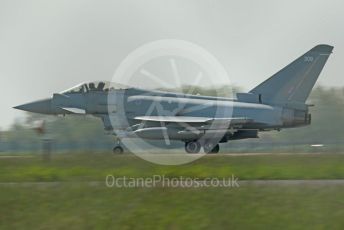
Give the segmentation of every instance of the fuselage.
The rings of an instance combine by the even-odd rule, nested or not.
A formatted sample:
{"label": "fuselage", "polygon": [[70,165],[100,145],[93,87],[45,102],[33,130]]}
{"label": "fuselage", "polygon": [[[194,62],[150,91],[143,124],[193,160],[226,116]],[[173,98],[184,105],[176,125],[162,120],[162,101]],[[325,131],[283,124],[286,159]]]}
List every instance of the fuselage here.
{"label": "fuselage", "polygon": [[224,142],[235,139],[256,138],[259,131],[277,130],[307,125],[311,123],[311,118],[306,101],[320,73],[333,49],[330,45],[321,44],[314,47],[304,54],[247,93],[238,93],[235,98],[214,97],[138,89],[103,81],[98,82],[82,83],[63,92],[54,94],[52,98],[33,102],[15,107],[15,108],[27,111],[46,114],[89,114],[101,118],[105,128],[115,134],[119,131],[143,138],[154,139],[169,139],[181,140],[185,142],[185,150],[190,153],[198,153],[201,145],[205,152],[218,152],[219,148],[218,143]]}
{"label": "fuselage", "polygon": [[257,103],[251,103],[240,101],[237,99],[218,97],[191,95],[186,94],[144,90],[135,88],[129,88],[127,89],[116,89],[108,91],[68,92],[60,94],[54,94],[52,98],[23,105],[23,107],[31,107],[31,111],[47,114],[72,114],[74,113],[66,108],[75,108],[83,110],[88,114],[96,116],[106,120],[107,116],[114,117],[119,120],[120,124],[114,124],[110,122],[104,122],[106,130],[117,129],[125,129],[138,123],[134,118],[138,116],[179,116],[202,117],[216,118],[247,117],[253,121],[239,128],[246,129],[268,130],[295,127],[310,124],[310,117],[307,109],[296,109],[280,106]]}

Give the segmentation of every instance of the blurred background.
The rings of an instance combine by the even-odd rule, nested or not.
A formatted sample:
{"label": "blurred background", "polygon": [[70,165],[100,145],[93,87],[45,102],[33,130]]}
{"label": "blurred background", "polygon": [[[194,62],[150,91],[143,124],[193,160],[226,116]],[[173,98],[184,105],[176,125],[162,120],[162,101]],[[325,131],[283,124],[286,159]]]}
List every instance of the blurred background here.
{"label": "blurred background", "polygon": [[344,57],[344,34],[341,29],[344,19],[342,12],[343,4],[340,0],[332,0],[326,3],[320,0],[310,1],[281,1],[265,0],[261,2],[243,1],[238,2],[222,0],[216,1],[205,0],[175,1],[148,0],[143,2],[134,0],[122,1],[104,1],[98,2],[90,0],[59,1],[23,0],[0,0],[0,80],[5,86],[0,91],[0,101],[1,115],[0,126],[2,130],[8,129],[15,119],[24,119],[23,113],[10,107],[39,99],[49,97],[55,92],[60,92],[85,81],[102,80],[111,80],[116,69],[124,58],[132,51],[144,44],[161,39],[182,39],[199,45],[215,56],[226,69],[233,85],[241,87],[245,91],[250,90],[296,58],[318,44],[329,44],[334,46],[334,53],[329,60],[319,79],[318,84],[327,87],[340,87],[344,84],[341,80],[341,61]]}
{"label": "blurred background", "polygon": [[[183,0],[117,0],[113,1],[75,0],[0,0],[0,202],[0,229],[343,229],[344,225],[344,151],[344,87],[342,64],[344,57],[344,1],[298,0],[281,1]],[[200,45],[215,56],[228,72],[232,85],[215,89],[200,86],[193,92],[213,96],[215,91],[227,91],[229,86],[240,92],[248,91],[318,43],[334,45],[334,52],[329,59],[310,97],[312,125],[301,128],[261,133],[260,138],[230,142],[223,145],[220,154],[205,157],[188,164],[177,166],[154,165],[129,153],[112,155],[113,137],[105,134],[101,120],[87,116],[49,117],[21,112],[11,107],[47,97],[82,82],[98,80],[111,80],[116,69],[128,54],[142,45],[160,39],[181,39]],[[210,187],[192,188],[143,187],[131,188],[107,188],[105,181],[107,175],[115,177],[148,178],[157,175],[173,178],[187,177],[200,180],[207,178],[239,178],[239,188]],[[48,133],[41,135],[35,128],[38,120],[44,120]],[[51,155],[42,158],[42,147]],[[52,140],[52,146],[46,146],[46,140]]]}

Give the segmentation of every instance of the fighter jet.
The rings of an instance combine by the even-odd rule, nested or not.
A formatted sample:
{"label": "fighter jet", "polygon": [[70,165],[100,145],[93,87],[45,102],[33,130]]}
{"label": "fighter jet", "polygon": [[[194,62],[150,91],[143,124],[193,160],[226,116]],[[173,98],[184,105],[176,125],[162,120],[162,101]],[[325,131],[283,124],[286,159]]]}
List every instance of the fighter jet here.
{"label": "fighter jet", "polygon": [[[105,129],[118,138],[138,138],[169,141],[176,140],[184,142],[186,153],[199,153],[202,147],[205,153],[219,153],[219,144],[234,140],[253,138],[258,138],[258,132],[305,126],[311,124],[311,115],[306,101],[327,60],[333,49],[331,45],[318,45],[307,52],[247,93],[237,93],[235,98],[203,96],[154,90],[147,90],[135,87],[129,87],[104,81],[83,83],[60,93],[54,93],[51,98],[32,102],[14,107],[21,110],[37,113],[54,115],[83,114],[89,114],[102,119]],[[123,148],[120,144],[114,148],[114,152],[123,152]]]}

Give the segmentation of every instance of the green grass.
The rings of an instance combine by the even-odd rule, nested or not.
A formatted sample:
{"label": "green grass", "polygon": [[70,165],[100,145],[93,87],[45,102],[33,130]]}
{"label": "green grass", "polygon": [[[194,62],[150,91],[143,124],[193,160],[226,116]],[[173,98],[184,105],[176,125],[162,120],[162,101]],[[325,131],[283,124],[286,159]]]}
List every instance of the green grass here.
{"label": "green grass", "polygon": [[0,192],[0,229],[343,229],[344,225],[344,201],[343,186],[326,187],[322,186],[306,186],[301,189],[297,186],[245,186],[238,188],[201,188],[195,189],[187,188],[121,188],[107,188],[103,186],[93,186],[77,184],[50,186],[2,186]]}
{"label": "green grass", "polygon": [[[20,158],[0,158],[0,195],[0,229],[343,229],[344,225],[344,185],[334,185],[330,186],[320,185],[243,185],[238,188],[209,187],[197,188],[169,188],[165,187],[145,188],[106,188],[105,183],[106,175],[134,177],[152,177],[152,175],[164,175],[168,177],[192,177],[196,178],[215,177],[229,177],[233,174],[240,179],[344,179],[344,154],[281,154],[258,156],[207,156],[189,164],[178,166],[163,166],[152,164],[129,154],[116,156],[102,153],[55,154],[50,162],[45,162],[37,155]],[[45,181],[57,181],[62,183],[50,184],[23,183],[7,184],[3,182],[43,182]],[[88,181],[102,181],[98,184],[84,183]]]}
{"label": "green grass", "polygon": [[127,154],[116,156],[110,154],[100,153],[89,153],[87,154],[63,154],[53,155],[51,162],[44,162],[39,156],[35,155],[31,157],[17,158],[0,158],[0,182],[43,181],[103,181],[106,175],[110,174],[115,176],[142,177],[150,177],[153,175],[164,175],[167,177],[177,177],[181,176],[198,178],[213,177],[228,177],[233,174],[240,179],[344,179],[344,154],[289,154],[291,155],[280,154],[260,156],[242,156],[238,157],[228,156],[207,156],[189,164],[178,166],[163,166],[150,163],[143,160],[133,155]]}

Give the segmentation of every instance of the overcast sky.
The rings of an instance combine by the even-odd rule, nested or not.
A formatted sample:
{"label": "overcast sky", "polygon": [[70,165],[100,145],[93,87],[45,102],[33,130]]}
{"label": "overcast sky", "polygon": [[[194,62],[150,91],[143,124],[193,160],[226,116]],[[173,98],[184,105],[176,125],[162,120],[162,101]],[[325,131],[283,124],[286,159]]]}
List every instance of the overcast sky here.
{"label": "overcast sky", "polygon": [[0,99],[1,116],[0,125],[1,129],[8,128],[15,118],[23,116],[21,112],[10,107],[49,96],[54,92],[58,92],[81,82],[91,80],[111,80],[116,68],[126,55],[143,44],[160,39],[181,39],[196,43],[209,51],[217,58],[230,74],[233,83],[246,89],[250,89],[317,44],[326,43],[335,46],[334,53],[330,58],[319,80],[320,84],[331,86],[342,86],[344,51],[344,5],[343,1],[330,1],[316,0],[302,1],[298,0],[278,1],[274,0],[264,1],[196,0],[135,0],[110,1],[66,0],[33,1],[27,0],[0,0],[0,78],[1,82]]}

